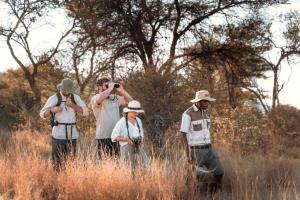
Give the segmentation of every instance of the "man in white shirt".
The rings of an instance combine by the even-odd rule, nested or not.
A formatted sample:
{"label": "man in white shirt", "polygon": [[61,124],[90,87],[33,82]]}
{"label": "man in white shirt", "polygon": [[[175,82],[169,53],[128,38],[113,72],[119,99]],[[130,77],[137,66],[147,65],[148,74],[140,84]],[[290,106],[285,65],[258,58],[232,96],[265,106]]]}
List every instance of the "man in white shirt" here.
{"label": "man in white shirt", "polygon": [[194,165],[196,169],[200,169],[206,167],[209,171],[213,173],[214,177],[210,186],[210,191],[212,194],[221,189],[222,178],[224,173],[223,169],[218,156],[211,144],[210,131],[211,124],[210,115],[208,109],[209,103],[215,101],[215,99],[210,97],[209,92],[205,90],[201,90],[196,92],[195,99],[190,101],[194,104],[183,113],[182,117],[182,121],[180,131],[182,134],[182,142],[185,149],[187,158],[189,163]]}
{"label": "man in white shirt", "polygon": [[41,118],[45,119],[48,117],[52,118],[52,159],[56,170],[59,170],[63,163],[69,155],[75,156],[76,150],[76,142],[79,136],[78,131],[76,127],[76,113],[82,114],[84,116],[88,116],[88,109],[85,104],[78,95],[74,94],[78,91],[78,86],[73,80],[67,79],[63,79],[61,83],[57,87],[59,91],[55,94],[49,97],[46,103],[40,112]]}
{"label": "man in white shirt", "polygon": [[[119,112],[120,106],[128,105],[126,104],[133,99],[124,88],[121,84],[114,83],[110,79],[106,78],[102,78],[97,81],[97,87],[99,93],[92,97],[91,102],[93,112],[96,119],[96,144],[97,150],[96,155],[98,163],[100,159],[103,160],[104,156],[102,155],[114,156],[118,155],[119,151],[118,143],[113,143],[111,140],[111,136],[113,128],[120,118],[120,110]],[[114,93],[115,90],[118,94],[118,95]]]}

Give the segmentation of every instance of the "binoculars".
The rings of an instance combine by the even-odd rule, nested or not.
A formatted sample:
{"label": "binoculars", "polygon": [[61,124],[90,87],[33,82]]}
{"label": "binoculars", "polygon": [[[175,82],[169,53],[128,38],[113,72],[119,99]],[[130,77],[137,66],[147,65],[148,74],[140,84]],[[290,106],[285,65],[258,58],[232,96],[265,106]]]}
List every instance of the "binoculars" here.
{"label": "binoculars", "polygon": [[[120,84],[119,83],[115,83],[114,86],[114,88],[119,88],[120,86]],[[105,88],[108,88],[108,84],[104,85],[107,87]]]}

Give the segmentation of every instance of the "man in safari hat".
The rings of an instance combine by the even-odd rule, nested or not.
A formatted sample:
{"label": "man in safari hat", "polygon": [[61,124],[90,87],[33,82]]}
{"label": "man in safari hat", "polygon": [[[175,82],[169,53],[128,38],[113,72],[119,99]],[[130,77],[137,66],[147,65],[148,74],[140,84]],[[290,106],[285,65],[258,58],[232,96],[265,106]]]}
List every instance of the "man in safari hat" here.
{"label": "man in safari hat", "polygon": [[76,142],[79,136],[78,131],[76,127],[76,112],[84,116],[88,116],[88,109],[85,104],[78,95],[74,94],[78,92],[78,86],[73,80],[69,79],[63,79],[60,84],[57,85],[58,92],[55,94],[49,97],[46,103],[40,112],[40,116],[44,119],[48,117],[52,118],[51,122],[52,130],[52,159],[56,170],[59,170],[62,165],[63,161],[67,159],[69,155],[75,156],[76,148]]}
{"label": "man in safari hat", "polygon": [[[215,101],[216,99],[210,97],[209,92],[205,90],[201,90],[196,92],[195,98],[190,101],[194,104],[184,112],[182,116],[182,121],[180,131],[182,134],[182,142],[185,149],[187,158],[189,163],[193,165],[198,174],[203,174],[204,170],[198,170],[207,168],[207,172],[213,173],[213,179],[209,189],[212,195],[221,188],[222,179],[224,172],[218,156],[211,143],[210,131],[211,125],[211,121],[209,112],[208,108],[210,103]],[[199,171],[202,173],[198,173]]]}

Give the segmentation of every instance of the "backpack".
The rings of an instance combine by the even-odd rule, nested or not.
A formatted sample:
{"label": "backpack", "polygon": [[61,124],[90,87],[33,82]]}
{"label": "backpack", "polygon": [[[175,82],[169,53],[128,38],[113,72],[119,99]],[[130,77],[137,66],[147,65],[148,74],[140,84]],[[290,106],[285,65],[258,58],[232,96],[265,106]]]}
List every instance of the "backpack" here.
{"label": "backpack", "polygon": [[[50,123],[51,127],[57,126],[59,124],[57,123],[59,122],[55,121],[55,113],[50,112]],[[62,97],[60,92],[57,92],[56,95],[58,100],[55,106],[60,106],[61,103],[66,101],[62,101]],[[74,94],[71,93],[71,101],[75,104],[77,104],[74,97]]]}

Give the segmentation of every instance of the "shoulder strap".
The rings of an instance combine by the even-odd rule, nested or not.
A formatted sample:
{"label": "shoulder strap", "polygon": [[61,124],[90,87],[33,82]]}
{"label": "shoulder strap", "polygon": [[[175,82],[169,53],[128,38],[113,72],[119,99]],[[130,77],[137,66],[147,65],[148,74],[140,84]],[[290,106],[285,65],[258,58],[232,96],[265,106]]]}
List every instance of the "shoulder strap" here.
{"label": "shoulder strap", "polygon": [[[57,101],[56,106],[60,106],[60,105],[62,101],[62,97],[59,91],[56,93]],[[54,123],[55,119],[55,113],[50,112],[51,115],[50,118],[51,123],[53,123]],[[54,126],[51,124],[52,127]]]}
{"label": "shoulder strap", "polygon": [[[131,137],[129,135],[129,130],[128,121],[128,117],[127,112],[125,118],[126,123],[127,133],[129,139],[131,139]],[[136,118],[136,120],[137,125],[139,132],[139,136],[141,136],[139,123],[138,122]]]}
{"label": "shoulder strap", "polygon": [[56,93],[56,95],[58,100],[56,104],[56,106],[60,106],[60,105],[62,101],[62,97],[59,91]]}
{"label": "shoulder strap", "polygon": [[128,121],[128,113],[126,113],[125,120],[126,124],[127,134],[128,137],[131,141],[131,138],[129,134],[129,130]]}
{"label": "shoulder strap", "polygon": [[[59,106],[60,105],[62,101],[62,97],[59,91],[58,93],[57,91],[56,95],[58,100],[56,106]],[[77,104],[75,100],[74,94],[71,93],[71,101],[75,104]]]}
{"label": "shoulder strap", "polygon": [[75,100],[74,94],[72,92],[71,95],[71,101],[75,104],[77,104]]}
{"label": "shoulder strap", "polygon": [[136,120],[137,125],[139,132],[139,133],[141,136],[140,132],[140,128],[137,118]]}

